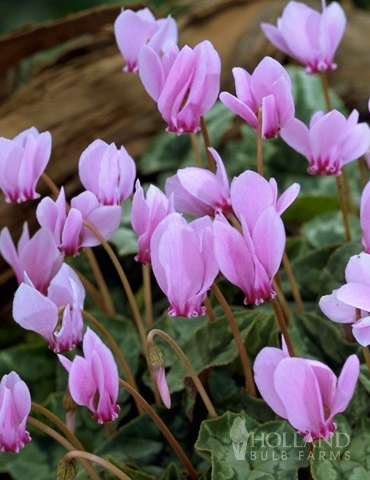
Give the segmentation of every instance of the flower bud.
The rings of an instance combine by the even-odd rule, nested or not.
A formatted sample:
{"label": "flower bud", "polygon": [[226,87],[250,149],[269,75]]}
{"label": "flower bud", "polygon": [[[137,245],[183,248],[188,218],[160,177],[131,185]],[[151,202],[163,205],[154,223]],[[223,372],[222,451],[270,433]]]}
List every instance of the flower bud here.
{"label": "flower bud", "polygon": [[148,366],[153,375],[157,385],[159,393],[164,404],[168,409],[171,407],[171,401],[168,386],[165,375],[165,361],[163,353],[155,343],[150,343],[147,347],[147,355],[146,355]]}

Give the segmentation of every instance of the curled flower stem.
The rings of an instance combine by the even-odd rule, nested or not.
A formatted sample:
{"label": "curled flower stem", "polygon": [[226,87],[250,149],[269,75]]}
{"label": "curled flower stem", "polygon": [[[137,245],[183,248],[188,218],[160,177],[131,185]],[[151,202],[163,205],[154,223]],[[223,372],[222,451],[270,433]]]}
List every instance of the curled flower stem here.
{"label": "curled flower stem", "polygon": [[257,171],[262,177],[264,173],[263,167],[263,163],[262,142],[262,108],[258,106],[257,117],[258,122],[257,129]]}
{"label": "curled flower stem", "polygon": [[215,162],[212,155],[208,149],[211,147],[211,144],[208,130],[206,122],[204,116],[201,116],[200,124],[201,126],[201,130],[204,141],[206,151],[206,155],[208,163],[208,168],[211,172],[215,173],[216,171],[216,167]]}
{"label": "curled flower stem", "polygon": [[187,456],[179,444],[170,431],[158,415],[153,409],[137,391],[126,382],[120,378],[120,385],[126,390],[135,398],[140,402],[142,406],[146,413],[151,417],[154,422],[158,427],[166,438],[180,460],[185,467],[189,474],[192,480],[199,480],[199,477],[195,469]]}
{"label": "curled flower stem", "polygon": [[95,227],[91,224],[85,220],[84,220],[83,224],[97,237],[108,254],[118,274],[128,299],[139,333],[144,351],[145,351],[146,339],[146,334],[144,326],[135,297],[132,290],[126,275],[118,259],[113,250],[105,239]]}
{"label": "curled flower stem", "polygon": [[104,299],[105,309],[106,313],[111,316],[115,316],[116,313],[113,302],[103,275],[100,268],[92,249],[86,247],[85,254],[87,258],[95,278],[99,289]]}
{"label": "curled flower stem", "polygon": [[291,357],[295,356],[294,348],[292,343],[282,311],[278,302],[276,298],[273,298],[270,300],[274,310],[275,314],[276,317],[280,327],[280,329],[286,343],[289,353]]}
{"label": "curled flower stem", "polygon": [[296,279],[290,262],[288,257],[286,251],[284,251],[283,258],[282,262],[289,282],[292,289],[292,292],[293,296],[298,312],[302,312],[304,311],[304,307],[302,299]]}
{"label": "curled flower stem", "polygon": [[338,197],[342,213],[343,222],[345,230],[345,237],[347,242],[350,242],[352,238],[347,208],[343,187],[343,181],[341,177],[339,176],[335,176],[336,182]]}
{"label": "curled flower stem", "polygon": [[152,297],[151,282],[151,266],[142,264],[142,272],[143,282],[144,298],[145,312],[147,328],[151,328],[153,321]]}
{"label": "curled flower stem", "polygon": [[202,167],[202,159],[199,147],[199,144],[197,139],[197,135],[194,133],[190,133],[190,138],[192,149],[194,154],[194,158],[195,164],[197,167]]}
{"label": "curled flower stem", "polygon": [[[120,365],[125,376],[129,384],[138,391],[138,387],[136,383],[135,379],[127,362],[125,357],[114,339],[105,327],[94,317],[88,312],[83,310],[82,313],[83,317],[97,329],[104,337],[110,346],[117,360]],[[135,401],[139,414],[143,414],[143,410],[139,402]]]}
{"label": "curled flower stem", "polygon": [[241,363],[245,377],[246,385],[246,391],[256,398],[257,395],[256,389],[255,387],[253,374],[249,360],[239,328],[230,308],[227,302],[222,293],[216,285],[215,283],[211,286],[211,290],[214,294],[218,301],[228,321],[238,349]]}
{"label": "curled flower stem", "polygon": [[154,343],[154,336],[157,335],[164,339],[172,348],[178,356],[182,361],[185,367],[192,379],[204,403],[211,418],[219,418],[210,399],[190,361],[181,348],[172,337],[163,331],[159,329],[154,329],[149,332],[147,339],[148,344]]}
{"label": "curled flower stem", "polygon": [[[67,440],[61,435],[53,429],[42,422],[29,416],[27,421],[29,425],[31,425],[49,436],[58,442],[64,448],[69,451],[75,451],[76,446],[71,443]],[[99,476],[95,470],[89,462],[83,459],[80,460],[82,466],[83,466],[88,474],[92,480],[100,480]]]}
{"label": "curled flower stem", "polygon": [[69,452],[60,460],[67,462],[74,458],[80,459],[84,459],[98,464],[107,470],[113,473],[118,479],[123,480],[132,480],[130,477],[117,467],[110,462],[106,460],[101,457],[91,453],[83,451],[74,450]]}

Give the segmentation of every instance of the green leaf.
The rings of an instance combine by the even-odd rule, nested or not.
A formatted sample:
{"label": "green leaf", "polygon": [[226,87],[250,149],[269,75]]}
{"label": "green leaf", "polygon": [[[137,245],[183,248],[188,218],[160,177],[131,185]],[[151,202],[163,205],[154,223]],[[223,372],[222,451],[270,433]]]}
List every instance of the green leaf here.
{"label": "green leaf", "polygon": [[[301,231],[303,235],[312,246],[317,247],[328,246],[340,243],[344,243],[345,239],[345,232],[343,224],[342,214],[339,210],[334,212],[327,212],[316,216],[311,220],[304,224]],[[349,214],[351,233],[352,231],[352,238],[357,239],[361,239],[361,230],[358,218]]]}
{"label": "green leaf", "polygon": [[338,428],[333,437],[327,441],[316,441],[312,455],[311,469],[314,480],[360,480],[369,478],[370,470],[370,421],[367,419],[358,427],[351,431],[350,426],[342,416],[337,416],[336,420]]}
{"label": "green leaf", "polygon": [[310,220],[316,216],[329,211],[338,210],[339,204],[337,198],[326,195],[315,195],[301,194],[294,202],[283,214],[283,221],[286,223],[294,223],[299,225]]}
{"label": "green leaf", "polygon": [[242,479],[253,480],[296,479],[298,469],[307,465],[308,450],[302,440],[300,435],[293,431],[285,421],[278,421],[259,425],[246,414],[238,414],[227,412],[217,419],[207,420],[202,423],[199,435],[195,447],[198,451],[211,453],[212,465],[212,480]]}
{"label": "green leaf", "polygon": [[109,241],[116,247],[118,255],[121,257],[127,255],[132,255],[137,253],[138,249],[137,236],[135,232],[131,228],[125,227],[120,227]]}
{"label": "green leaf", "polygon": [[161,478],[161,480],[184,480],[184,476],[182,473],[175,464],[171,463],[168,467],[165,472]]}

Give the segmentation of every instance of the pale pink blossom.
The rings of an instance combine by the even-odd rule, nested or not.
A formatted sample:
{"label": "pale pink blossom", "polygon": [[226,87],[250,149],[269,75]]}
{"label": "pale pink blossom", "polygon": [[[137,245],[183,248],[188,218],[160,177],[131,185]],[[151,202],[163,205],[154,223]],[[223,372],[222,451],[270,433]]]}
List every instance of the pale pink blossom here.
{"label": "pale pink blossom", "polygon": [[334,56],[345,31],[346,23],[346,18],[343,9],[337,2],[333,2],[327,7],[324,0],[322,13],[300,2],[290,1],[285,7],[282,15],[277,22],[277,26],[265,23],[261,23],[261,28],[269,40],[280,50],[298,60],[301,64],[305,65],[307,73],[315,73],[337,69],[337,66],[334,62]]}
{"label": "pale pink blossom", "polygon": [[151,237],[158,224],[168,215],[174,212],[173,200],[172,197],[168,198],[157,186],[150,185],[145,196],[144,191],[140,184],[139,180],[136,181],[136,190],[132,200],[131,221],[133,229],[138,234],[138,253],[135,257],[136,261],[146,264],[151,264],[150,245]]}
{"label": "pale pink blossom", "polygon": [[78,405],[82,405],[87,407],[93,412],[93,417],[98,423],[102,423],[114,420],[118,415],[120,408],[117,402],[119,387],[119,379],[117,366],[111,351],[91,329],[87,328],[86,332],[83,338],[83,351],[84,357],[76,355],[72,362],[62,355],[58,355],[59,360],[69,373],[68,387],[72,398]]}
{"label": "pale pink blossom", "polygon": [[97,139],[88,146],[82,153],[79,160],[79,177],[86,190],[91,191],[98,199],[101,205],[119,205],[132,194],[134,182],[136,174],[136,166],[134,161],[123,146],[118,150],[114,143],[109,145],[102,140]]}
{"label": "pale pink blossom", "polygon": [[36,186],[50,158],[51,152],[51,135],[48,131],[40,133],[34,126],[22,132],[12,139],[0,137],[0,189],[5,193],[5,201],[9,203],[14,202],[20,203],[29,200],[39,198],[40,195],[36,192]]}
{"label": "pale pink blossom", "polygon": [[211,172],[210,170],[198,167],[188,167],[178,170],[176,174],[170,177],[166,180],[165,189],[167,196],[173,195],[174,201],[174,205],[177,211],[196,216],[214,215],[223,212],[227,215],[231,210],[231,205],[229,181],[225,167],[220,156],[213,148],[208,148],[215,161],[217,168],[216,173]]}
{"label": "pale pink blossom", "polygon": [[31,441],[30,435],[26,430],[26,424],[31,408],[31,399],[29,390],[26,384],[21,379],[15,371],[3,376],[0,382],[0,452],[11,452],[18,453],[25,445]]}
{"label": "pale pink blossom", "polygon": [[197,132],[200,127],[200,118],[212,108],[216,101],[219,93],[221,64],[219,55],[209,41],[204,41],[192,48],[185,46],[180,50],[174,45],[168,48],[161,58],[150,46],[143,46],[140,52],[139,61],[139,75],[146,91],[157,103],[158,109],[168,125],[167,131],[174,132],[181,134],[185,132]]}
{"label": "pale pink blossom", "polygon": [[83,322],[82,314],[85,292],[80,280],[73,270],[68,265],[63,264],[59,271],[51,281],[48,287],[47,295],[44,295],[34,288],[31,281],[26,279],[26,282],[21,284],[15,294],[13,305],[13,318],[21,327],[38,333],[48,340],[50,349],[56,352],[68,351],[74,348],[82,339]]}
{"label": "pale pink blossom", "polygon": [[167,297],[170,303],[169,316],[176,316],[193,317],[205,314],[205,307],[201,305],[218,272],[218,268],[214,255],[212,222],[209,217],[202,217],[188,224],[186,220],[178,213],[172,213],[161,221],[152,235],[150,248],[153,272],[160,287]]}
{"label": "pale pink blossom", "polygon": [[37,218],[41,226],[53,234],[56,243],[61,251],[66,255],[74,256],[80,253],[84,247],[91,247],[101,244],[98,239],[83,223],[85,220],[97,229],[106,240],[110,239],[119,227],[122,214],[121,206],[117,205],[100,205],[96,196],[91,191],[86,191],[71,199],[71,207],[68,211],[63,187],[58,197],[55,202],[49,197],[44,198],[40,203],[36,212]]}
{"label": "pale pink blossom", "polygon": [[267,138],[276,137],[284,126],[294,117],[295,109],[292,93],[292,85],[289,75],[281,64],[267,55],[257,66],[252,74],[250,74],[242,68],[238,67],[233,68],[233,74],[235,83],[236,97],[227,92],[221,92],[220,97],[221,102],[232,111],[242,118],[257,131],[258,127],[258,110],[261,109],[261,132],[262,138]]}
{"label": "pale pink blossom", "polygon": [[321,111],[316,112],[311,119],[309,128],[301,121],[295,118],[281,131],[281,136],[286,143],[298,152],[305,156],[309,162],[308,173],[319,175],[340,175],[343,166],[361,157],[368,149],[370,145],[370,127],[365,123],[358,123],[359,114],[356,109],[347,118],[337,110],[333,110],[325,114]]}
{"label": "pale pink blossom", "polygon": [[160,55],[165,51],[169,44],[173,43],[177,43],[178,34],[176,22],[171,16],[161,19],[156,20],[151,11],[146,7],[135,12],[124,8],[114,23],[114,29],[116,41],[119,49],[126,62],[124,69],[125,72],[137,72],[139,68],[138,61],[140,49],[143,45],[147,45]]}
{"label": "pale pink blossom", "polygon": [[6,261],[13,269],[19,284],[25,280],[25,274],[29,278],[36,289],[43,293],[45,293],[50,282],[58,271],[63,261],[63,256],[59,250],[51,233],[41,228],[30,238],[27,222],[23,226],[23,230],[16,248],[11,237],[9,231],[6,227],[1,231],[0,238],[0,252]]}
{"label": "pale pink blossom", "polygon": [[274,412],[286,420],[303,435],[306,442],[311,442],[318,439],[327,439],[331,437],[337,426],[334,420],[335,415],[345,411],[354,393],[360,370],[359,360],[356,355],[351,355],[345,363],[338,379],[328,366],[321,362],[304,358],[290,357],[286,351],[271,347],[264,347],[257,356],[254,365],[255,381],[262,397]]}

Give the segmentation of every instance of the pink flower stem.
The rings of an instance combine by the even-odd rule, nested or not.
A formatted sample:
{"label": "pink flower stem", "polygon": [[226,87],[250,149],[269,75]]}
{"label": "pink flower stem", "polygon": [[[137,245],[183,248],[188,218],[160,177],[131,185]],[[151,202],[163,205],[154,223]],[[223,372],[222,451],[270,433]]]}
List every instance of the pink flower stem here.
{"label": "pink flower stem", "polygon": [[[27,422],[30,425],[38,429],[58,442],[64,448],[69,451],[74,451],[77,447],[71,443],[67,440],[61,435],[53,429],[42,422],[33,418],[33,417],[29,416]],[[99,476],[93,467],[88,461],[81,459],[81,464],[85,469],[88,474],[92,480],[100,480]]]}
{"label": "pink flower stem", "polygon": [[358,166],[360,177],[360,179],[361,189],[364,189],[368,181],[367,174],[366,162],[364,157],[362,157],[358,159]]}
{"label": "pink flower stem", "polygon": [[258,122],[257,129],[257,172],[261,175],[263,176],[263,165],[262,134],[262,108],[258,106],[257,117]]}
{"label": "pink flower stem", "polygon": [[293,345],[291,340],[283,314],[279,304],[276,298],[273,298],[270,300],[273,307],[274,311],[276,317],[282,334],[286,343],[289,353],[291,357],[295,356],[295,353]]}
{"label": "pink flower stem", "polygon": [[327,75],[325,71],[322,71],[320,75],[321,82],[326,108],[328,112],[334,109],[331,101],[329,89],[329,85]]}
{"label": "pink flower stem", "polygon": [[195,133],[190,133],[190,138],[192,149],[194,154],[194,158],[195,164],[197,167],[202,167],[202,159],[199,147],[197,136]]}
{"label": "pink flower stem", "polygon": [[274,278],[273,281],[273,285],[275,292],[276,290],[278,300],[284,315],[285,321],[287,325],[289,322],[291,312],[290,311],[287,300],[286,299],[281,288],[281,284],[279,280],[279,273],[277,273]]}
{"label": "pink flower stem", "polygon": [[246,384],[246,390],[251,396],[257,397],[256,386],[255,388],[253,373],[241,334],[238,325],[226,300],[222,293],[216,285],[215,283],[211,286],[211,290],[214,294],[218,301],[228,321],[238,349],[239,355],[243,370],[245,378]]}
{"label": "pink flower stem", "polygon": [[145,312],[146,322],[147,328],[151,328],[153,321],[152,297],[151,282],[151,266],[142,264],[142,270],[143,286],[144,298]]}
{"label": "pink flower stem", "polygon": [[216,319],[212,306],[210,300],[207,296],[203,302],[203,303],[206,308],[208,318],[211,323],[215,321]]}
{"label": "pink flower stem", "polygon": [[[129,384],[138,391],[138,387],[137,384],[125,357],[117,343],[106,328],[93,316],[87,311],[83,310],[82,313],[83,317],[99,331],[104,337],[109,345],[122,369],[123,372]],[[140,403],[136,402],[136,404],[139,414],[143,414],[143,410]]]}
{"label": "pink flower stem", "polygon": [[158,415],[154,410],[138,392],[126,382],[120,378],[120,385],[142,404],[142,406],[145,411],[152,419],[157,426],[165,437],[188,472],[192,480],[199,480],[199,477],[195,469],[187,456],[175,438],[167,427]]}
{"label": "pink flower stem", "polygon": [[154,336],[157,335],[164,339],[172,348],[181,360],[193,381],[204,403],[211,418],[218,418],[218,416],[209,397],[204,388],[199,378],[190,361],[181,348],[172,337],[163,331],[159,329],[154,329],[149,332],[147,339],[148,344],[153,343],[155,344],[154,340]]}
{"label": "pink flower stem", "polygon": [[201,121],[200,121],[202,136],[203,134],[204,143],[206,151],[206,155],[208,163],[208,168],[211,172],[215,173],[216,171],[216,167],[215,162],[212,155],[208,150],[211,146],[211,144],[208,130],[206,122],[204,116],[201,116]]}

